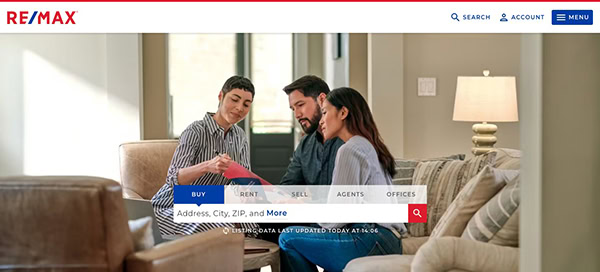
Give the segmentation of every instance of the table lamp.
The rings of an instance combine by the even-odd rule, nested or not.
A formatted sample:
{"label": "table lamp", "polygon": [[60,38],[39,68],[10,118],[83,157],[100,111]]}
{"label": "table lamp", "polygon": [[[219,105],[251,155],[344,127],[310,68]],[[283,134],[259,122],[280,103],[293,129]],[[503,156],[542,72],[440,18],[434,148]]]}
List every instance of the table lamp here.
{"label": "table lamp", "polygon": [[488,122],[518,122],[518,113],[515,77],[499,77],[489,76],[489,70],[483,71],[484,76],[469,77],[465,76],[461,76],[457,77],[457,83],[453,117],[453,121],[482,122],[473,125],[472,128],[475,134],[472,138],[474,145],[471,152],[475,155],[483,154],[493,149],[497,139],[494,135],[497,130],[497,126]]}

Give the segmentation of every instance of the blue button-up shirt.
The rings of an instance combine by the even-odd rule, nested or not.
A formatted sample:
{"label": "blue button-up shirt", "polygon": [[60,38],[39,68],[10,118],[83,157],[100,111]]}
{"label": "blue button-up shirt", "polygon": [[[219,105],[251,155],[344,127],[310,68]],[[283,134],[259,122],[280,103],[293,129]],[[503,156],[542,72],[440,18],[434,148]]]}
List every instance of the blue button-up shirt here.
{"label": "blue button-up shirt", "polygon": [[311,134],[303,137],[293,154],[292,161],[288,167],[287,171],[280,183],[282,185],[331,185],[334,166],[338,149],[345,143],[337,137],[326,141],[323,145],[323,137],[317,130]]}

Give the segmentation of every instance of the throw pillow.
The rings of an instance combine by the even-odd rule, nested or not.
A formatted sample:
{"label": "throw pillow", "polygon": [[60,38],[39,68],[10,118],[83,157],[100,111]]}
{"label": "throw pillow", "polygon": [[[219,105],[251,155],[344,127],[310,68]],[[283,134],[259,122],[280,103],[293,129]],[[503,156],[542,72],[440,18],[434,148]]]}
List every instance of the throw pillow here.
{"label": "throw pillow", "polygon": [[467,183],[443,215],[433,230],[430,237],[435,238],[446,236],[461,236],[468,222],[475,213],[502,188],[520,172],[517,170],[503,170],[495,169],[488,165]]}
{"label": "throw pillow", "polygon": [[149,216],[137,219],[128,221],[130,230],[134,244],[134,249],[136,252],[152,248],[155,242],[154,240],[152,228],[152,217]]}
{"label": "throw pillow", "polygon": [[427,223],[411,223],[407,224],[409,234],[414,237],[429,236],[437,223],[447,208],[455,198],[467,182],[487,165],[494,164],[496,153],[492,151],[482,155],[471,158],[465,161],[454,160],[419,162],[415,170],[412,185],[427,185]]}
{"label": "throw pillow", "polygon": [[519,221],[520,205],[510,217],[502,227],[488,242],[489,243],[498,245],[502,246],[506,246],[519,247]]}
{"label": "throw pillow", "polygon": [[396,172],[392,180],[393,185],[412,185],[412,178],[416,167],[419,162],[428,161],[453,160],[464,160],[466,154],[456,154],[448,156],[436,158],[422,159],[409,159],[395,158]]}
{"label": "throw pillow", "polygon": [[520,169],[521,154],[520,150],[504,148],[499,148],[495,150],[497,151],[496,161],[494,167],[498,169],[512,169],[516,170]]}
{"label": "throw pillow", "polygon": [[483,206],[477,212],[469,221],[461,237],[467,239],[476,240],[484,242],[488,242],[503,246],[518,246],[518,234],[520,195],[520,177],[517,177],[511,181],[498,193]]}

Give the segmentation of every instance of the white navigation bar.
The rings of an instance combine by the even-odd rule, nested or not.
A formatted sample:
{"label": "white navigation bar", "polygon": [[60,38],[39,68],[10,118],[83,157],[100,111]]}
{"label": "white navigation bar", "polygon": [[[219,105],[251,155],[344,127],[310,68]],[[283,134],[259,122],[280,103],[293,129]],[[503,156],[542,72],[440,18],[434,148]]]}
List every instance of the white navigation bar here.
{"label": "white navigation bar", "polygon": [[[337,32],[360,33],[548,33],[581,32],[586,33],[599,32],[598,24],[593,24],[593,13],[600,12],[600,3],[580,2],[526,2],[522,3],[508,2],[447,2],[441,3],[413,2],[203,2],[5,2],[0,4],[0,33],[38,33],[42,32],[81,33],[259,33],[332,33]],[[576,12],[569,18],[570,10],[590,12],[587,13]],[[584,17],[588,18],[580,24]]]}

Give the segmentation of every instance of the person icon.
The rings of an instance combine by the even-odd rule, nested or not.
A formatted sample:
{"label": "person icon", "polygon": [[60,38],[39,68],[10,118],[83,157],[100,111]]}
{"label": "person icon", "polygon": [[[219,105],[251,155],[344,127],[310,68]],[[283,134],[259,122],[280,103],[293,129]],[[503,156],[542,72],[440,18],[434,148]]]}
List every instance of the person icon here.
{"label": "person icon", "polygon": [[506,18],[506,14],[504,13],[503,12],[502,17],[500,20],[502,22],[506,22],[509,20]]}

